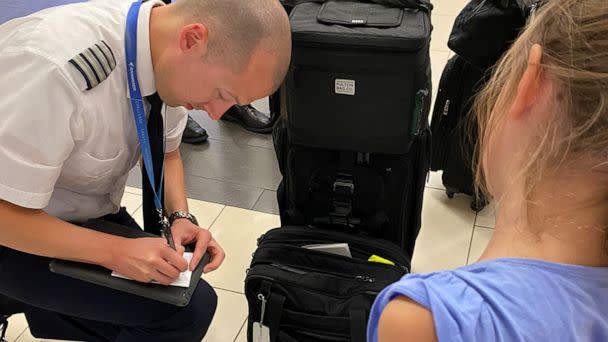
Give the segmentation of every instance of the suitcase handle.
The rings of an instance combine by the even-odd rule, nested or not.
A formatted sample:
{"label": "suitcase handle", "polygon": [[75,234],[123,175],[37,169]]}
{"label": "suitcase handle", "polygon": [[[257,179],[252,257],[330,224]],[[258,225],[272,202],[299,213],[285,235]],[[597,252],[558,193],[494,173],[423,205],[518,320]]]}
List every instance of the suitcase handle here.
{"label": "suitcase handle", "polygon": [[[371,0],[371,1],[388,7],[407,8],[413,8],[421,10],[426,12],[430,14],[434,6],[428,1],[424,0],[397,0],[399,1],[391,0]],[[305,3],[313,2],[316,3],[324,3],[329,0],[281,0],[282,4],[292,7]]]}

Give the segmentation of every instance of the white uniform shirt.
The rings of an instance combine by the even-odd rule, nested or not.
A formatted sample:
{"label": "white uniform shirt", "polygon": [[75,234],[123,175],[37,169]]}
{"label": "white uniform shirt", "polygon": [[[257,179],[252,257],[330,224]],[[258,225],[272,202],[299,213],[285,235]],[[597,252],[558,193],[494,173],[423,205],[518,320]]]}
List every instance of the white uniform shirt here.
{"label": "white uniform shirt", "polygon": [[[90,2],[52,8],[5,23],[0,28],[0,199],[28,208],[42,209],[48,213],[63,220],[80,221],[118,211],[129,171],[139,162],[140,150],[129,97],[126,79],[124,37],[127,13],[132,0],[95,0]],[[163,5],[163,1],[148,1],[142,5],[138,20],[137,73],[143,97],[156,93],[149,40],[149,19],[152,6]],[[91,89],[82,73],[69,61],[88,48],[100,43],[106,43],[115,59],[115,67],[105,79]],[[166,153],[178,149],[187,119],[185,108],[166,108],[165,117]],[[149,104],[145,100],[147,113]]]}

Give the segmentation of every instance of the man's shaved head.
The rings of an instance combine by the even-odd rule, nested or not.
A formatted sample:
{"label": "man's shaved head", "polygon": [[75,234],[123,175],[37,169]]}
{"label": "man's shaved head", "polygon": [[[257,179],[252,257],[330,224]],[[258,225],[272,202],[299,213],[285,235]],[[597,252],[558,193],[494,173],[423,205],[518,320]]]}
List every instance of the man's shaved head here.
{"label": "man's shaved head", "polygon": [[209,53],[206,57],[209,62],[223,64],[238,72],[246,68],[255,50],[259,47],[276,58],[277,64],[274,69],[273,79],[277,88],[282,81],[289,65],[291,50],[291,37],[289,23],[286,13],[278,0],[178,0],[174,5],[178,13],[186,24],[195,22],[204,24],[209,32],[209,38],[208,45]]}

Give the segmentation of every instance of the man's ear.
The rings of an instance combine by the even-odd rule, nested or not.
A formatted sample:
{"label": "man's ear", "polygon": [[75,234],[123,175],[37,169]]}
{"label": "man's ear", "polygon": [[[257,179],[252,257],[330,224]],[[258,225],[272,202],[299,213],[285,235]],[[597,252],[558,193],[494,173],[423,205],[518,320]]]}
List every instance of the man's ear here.
{"label": "man's ear", "polygon": [[208,30],[206,26],[200,23],[193,23],[185,26],[181,28],[179,39],[179,45],[182,52],[194,52],[198,54],[203,55],[207,52],[208,42]]}
{"label": "man's ear", "polygon": [[541,46],[535,43],[532,47],[529,53],[529,57],[527,67],[519,83],[516,97],[512,109],[512,114],[517,119],[529,111],[536,101],[541,90],[542,77],[541,62],[543,52]]}

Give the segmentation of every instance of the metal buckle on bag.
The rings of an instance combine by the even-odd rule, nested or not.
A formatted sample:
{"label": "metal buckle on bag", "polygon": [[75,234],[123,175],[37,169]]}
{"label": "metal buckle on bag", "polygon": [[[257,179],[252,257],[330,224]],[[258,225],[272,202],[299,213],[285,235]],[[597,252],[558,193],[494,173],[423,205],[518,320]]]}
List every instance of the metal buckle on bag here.
{"label": "metal buckle on bag", "polygon": [[[354,189],[355,189],[352,176],[344,173],[339,173],[336,178],[335,182],[333,184],[333,191],[335,194],[352,196],[354,193]],[[345,190],[346,194],[343,194],[343,190]]]}
{"label": "metal buckle on bag", "polygon": [[350,218],[353,208],[353,197],[355,190],[355,186],[351,175],[343,173],[339,173],[336,178],[333,184],[333,194],[331,212],[329,215],[330,224],[347,225],[351,225]]}
{"label": "metal buckle on bag", "polygon": [[336,180],[333,185],[333,189],[334,193],[342,193],[344,189],[348,196],[349,195],[353,195],[354,193],[354,185],[351,180],[350,182],[341,180]]}

